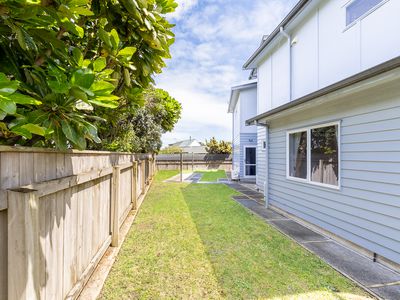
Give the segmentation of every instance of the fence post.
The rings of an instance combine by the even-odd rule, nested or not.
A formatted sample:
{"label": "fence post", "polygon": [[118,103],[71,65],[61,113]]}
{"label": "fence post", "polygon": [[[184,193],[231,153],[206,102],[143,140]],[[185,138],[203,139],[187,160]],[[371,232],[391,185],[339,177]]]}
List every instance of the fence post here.
{"label": "fence post", "polygon": [[41,252],[39,238],[39,198],[35,190],[27,189],[16,189],[7,191],[8,201],[8,295],[8,299],[40,299],[40,265],[39,261]]}
{"label": "fence post", "polygon": [[145,194],[146,182],[146,180],[145,167],[146,169],[145,162],[146,164],[145,160],[142,160],[141,163],[141,169],[142,183],[141,181],[142,185],[141,187],[142,191],[142,194]]}
{"label": "fence post", "polygon": [[132,187],[132,200],[131,198],[132,205],[132,209],[135,210],[137,209],[137,161],[135,161],[133,162],[132,171],[132,183],[131,181]]}
{"label": "fence post", "polygon": [[112,237],[111,246],[116,248],[119,244],[119,210],[120,188],[120,167],[118,166],[114,166],[113,168],[112,181],[112,185],[111,208],[111,218],[112,222],[111,225],[112,233]]}
{"label": "fence post", "polygon": [[183,179],[183,154],[184,153],[180,152],[180,180],[182,183]]}

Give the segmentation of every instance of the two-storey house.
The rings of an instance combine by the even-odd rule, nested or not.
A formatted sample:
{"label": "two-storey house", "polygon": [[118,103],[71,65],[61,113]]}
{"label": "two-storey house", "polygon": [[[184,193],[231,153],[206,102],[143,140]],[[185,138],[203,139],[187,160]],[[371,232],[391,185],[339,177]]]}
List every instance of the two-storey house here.
{"label": "two-storey house", "polygon": [[246,70],[257,70],[257,113],[246,121],[247,125],[257,126],[258,143],[267,147],[257,147],[257,185],[265,192],[266,205],[284,213],[288,213],[350,245],[378,260],[396,267],[400,264],[400,36],[400,0],[301,0],[243,65]]}

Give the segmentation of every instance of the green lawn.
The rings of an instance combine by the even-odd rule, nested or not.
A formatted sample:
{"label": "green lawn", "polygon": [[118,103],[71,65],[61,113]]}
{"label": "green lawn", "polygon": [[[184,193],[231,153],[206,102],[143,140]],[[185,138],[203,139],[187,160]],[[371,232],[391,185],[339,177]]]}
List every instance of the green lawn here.
{"label": "green lawn", "polygon": [[260,218],[252,214],[231,199],[236,192],[222,184],[209,185],[182,183],[165,183],[161,181],[178,173],[177,171],[159,172],[154,184],[144,202],[140,212],[131,229],[102,291],[101,299],[261,299],[366,299],[368,295],[316,257],[285,237],[267,224]]}
{"label": "green lawn", "polygon": [[218,179],[222,178],[226,178],[226,174],[224,170],[209,170],[205,171],[196,171],[196,173],[200,173],[202,174],[201,181],[206,182],[214,182],[218,181]]}

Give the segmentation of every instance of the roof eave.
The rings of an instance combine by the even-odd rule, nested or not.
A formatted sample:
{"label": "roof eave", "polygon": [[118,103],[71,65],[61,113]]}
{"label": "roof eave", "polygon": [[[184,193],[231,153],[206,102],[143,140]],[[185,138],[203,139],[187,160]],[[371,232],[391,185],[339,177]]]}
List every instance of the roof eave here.
{"label": "roof eave", "polygon": [[257,67],[256,63],[255,62],[259,56],[263,53],[265,48],[274,40],[276,36],[278,36],[280,32],[280,28],[283,27],[283,28],[294,18],[299,14],[302,10],[311,0],[300,0],[284,19],[282,21],[273,31],[263,43],[258,48],[250,57],[245,63],[243,66],[243,69],[246,70],[252,69]]}
{"label": "roof eave", "polygon": [[249,119],[245,122],[247,126],[253,125],[256,122],[260,120],[265,119],[272,116],[289,109],[300,105],[326,95],[374,77],[393,70],[400,67],[400,56],[399,56],[388,61],[366,70],[349,77],[331,85],[299,98],[266,112]]}

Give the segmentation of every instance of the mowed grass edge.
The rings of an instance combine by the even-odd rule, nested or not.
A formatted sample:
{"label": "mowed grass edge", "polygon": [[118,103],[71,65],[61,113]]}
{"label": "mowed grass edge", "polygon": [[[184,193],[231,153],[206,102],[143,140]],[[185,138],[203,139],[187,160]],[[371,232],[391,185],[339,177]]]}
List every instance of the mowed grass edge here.
{"label": "mowed grass edge", "polygon": [[155,182],[146,198],[121,250],[103,289],[100,299],[236,299],[240,298],[249,299],[365,299],[369,296],[349,280],[334,270],[321,260],[281,234],[258,217],[252,214],[230,198],[237,193],[225,185],[219,184],[214,185],[178,183],[163,183],[162,181],[178,173],[176,171],[158,172]]}

